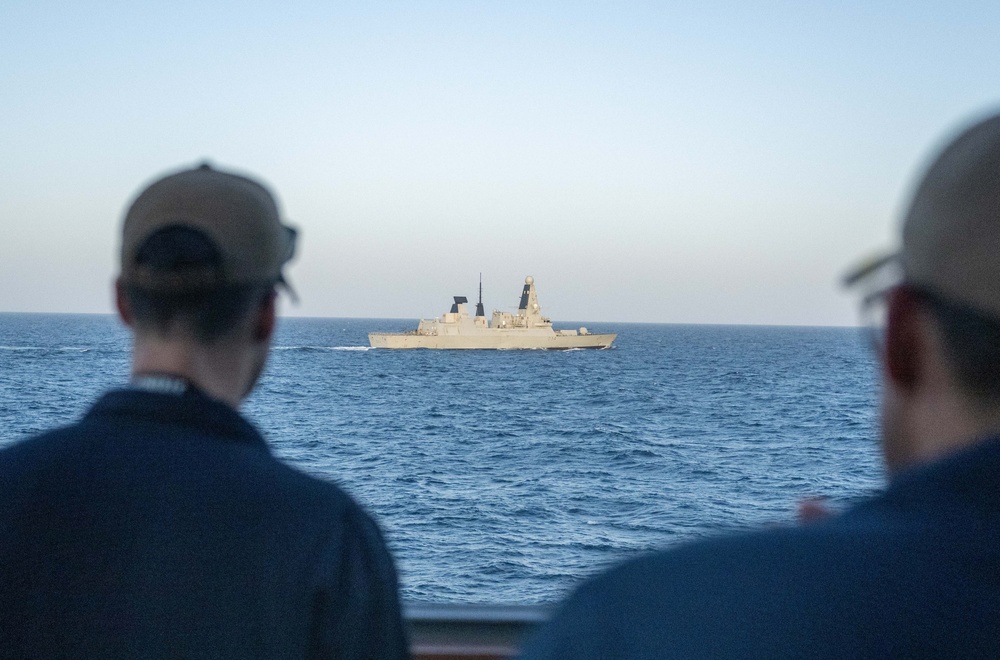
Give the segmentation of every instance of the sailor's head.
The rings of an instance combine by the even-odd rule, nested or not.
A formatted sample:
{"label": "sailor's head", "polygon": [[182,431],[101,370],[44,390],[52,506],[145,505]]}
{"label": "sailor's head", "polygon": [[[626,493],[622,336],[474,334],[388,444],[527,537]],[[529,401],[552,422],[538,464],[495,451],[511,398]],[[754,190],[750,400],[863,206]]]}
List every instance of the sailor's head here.
{"label": "sailor's head", "polygon": [[[1000,414],[992,421],[988,420],[1000,411],[1000,115],[992,115],[963,130],[937,154],[915,188],[903,222],[900,248],[851,274],[847,280],[862,289],[869,304],[884,302],[887,314],[881,354],[886,385],[883,403],[883,423],[889,467],[904,466],[920,459],[913,454],[933,453],[933,447],[916,448],[903,446],[908,442],[931,442],[927,435],[938,432],[942,443],[958,441],[941,425],[976,433],[991,425],[1000,428]],[[936,384],[928,381],[931,375],[940,379]]]}
{"label": "sailor's head", "polygon": [[165,340],[185,339],[208,345],[237,344],[240,338],[259,343],[261,330],[253,327],[262,311],[273,318],[276,287],[289,288],[282,269],[293,256],[297,232],[282,222],[275,198],[262,184],[245,176],[216,170],[206,164],[158,178],[139,192],[126,211],[122,230],[121,269],[117,284],[119,308],[123,318],[138,336]]}

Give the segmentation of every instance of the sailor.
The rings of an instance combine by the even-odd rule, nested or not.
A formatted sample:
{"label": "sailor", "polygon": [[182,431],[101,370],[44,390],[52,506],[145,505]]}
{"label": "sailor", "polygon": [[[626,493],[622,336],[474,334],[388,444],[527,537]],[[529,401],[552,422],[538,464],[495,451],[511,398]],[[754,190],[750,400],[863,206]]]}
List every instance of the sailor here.
{"label": "sailor", "polygon": [[252,179],[203,166],[160,178],[140,193],[126,213],[122,234],[121,273],[116,286],[118,312],[133,335],[131,384],[105,394],[78,423],[42,434],[0,451],[0,655],[13,658],[268,657],[408,658],[393,564],[374,521],[337,486],[308,476],[274,459],[260,434],[237,410],[257,381],[267,357],[276,322],[276,287],[286,286],[282,268],[293,255],[295,231],[281,223],[276,202],[268,190]]}
{"label": "sailor", "polygon": [[960,133],[937,157],[918,186],[903,225],[901,249],[849,278],[868,287],[868,303],[884,302],[887,323],[876,335],[882,375],[881,444],[890,481],[885,492],[845,512],[802,526],[706,540],[628,562],[582,585],[524,653],[524,658],[825,658],[1000,657],[1000,410],[1000,116],[990,116]]}

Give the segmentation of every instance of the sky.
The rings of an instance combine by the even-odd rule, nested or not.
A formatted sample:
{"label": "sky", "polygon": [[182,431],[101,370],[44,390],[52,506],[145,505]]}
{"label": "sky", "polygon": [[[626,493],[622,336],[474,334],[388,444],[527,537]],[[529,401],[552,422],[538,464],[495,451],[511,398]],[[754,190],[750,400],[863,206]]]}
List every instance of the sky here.
{"label": "sky", "polygon": [[822,2],[253,2],[64,2],[4,0],[0,13],[0,312],[110,312],[122,213],[138,190],[156,176],[208,160],[218,167],[256,175],[275,191],[287,221],[300,229],[299,255],[288,271],[301,303],[282,303],[285,315],[427,319],[448,310],[453,295],[475,296],[481,272],[486,310],[516,308],[525,275],[534,275],[543,312],[554,321],[850,325],[858,321],[853,298],[837,284],[845,269],[874,252],[892,247],[913,180],[938,145],[963,124],[1000,106],[1000,3],[858,1]]}

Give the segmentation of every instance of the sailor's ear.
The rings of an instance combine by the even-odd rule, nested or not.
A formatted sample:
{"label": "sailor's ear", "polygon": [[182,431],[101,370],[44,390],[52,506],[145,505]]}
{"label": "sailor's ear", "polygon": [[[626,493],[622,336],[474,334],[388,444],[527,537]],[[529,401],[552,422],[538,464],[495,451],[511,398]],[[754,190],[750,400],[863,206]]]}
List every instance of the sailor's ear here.
{"label": "sailor's ear", "polygon": [[269,342],[273,336],[276,326],[276,320],[277,292],[272,289],[269,293],[265,295],[257,309],[253,327],[253,339],[257,342]]}
{"label": "sailor's ear", "polygon": [[919,380],[921,373],[921,362],[925,357],[926,344],[925,329],[923,325],[925,321],[919,302],[913,292],[906,287],[898,287],[887,294],[887,308],[888,314],[885,332],[885,341],[883,353],[883,368],[887,379],[895,385],[905,390],[913,387]]}
{"label": "sailor's ear", "polygon": [[115,288],[115,302],[118,315],[122,322],[128,327],[133,327],[133,316],[130,302],[126,294],[124,286],[120,278],[115,280],[114,290]]}

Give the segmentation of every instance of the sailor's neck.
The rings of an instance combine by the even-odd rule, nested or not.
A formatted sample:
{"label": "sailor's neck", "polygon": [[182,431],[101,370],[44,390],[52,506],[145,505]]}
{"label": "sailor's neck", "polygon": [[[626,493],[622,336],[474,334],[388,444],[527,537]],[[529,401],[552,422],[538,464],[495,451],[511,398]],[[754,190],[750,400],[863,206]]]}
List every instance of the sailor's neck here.
{"label": "sailor's neck", "polygon": [[194,342],[145,337],[137,338],[134,345],[131,375],[133,380],[148,376],[168,377],[189,383],[210,397],[221,401],[237,409],[253,383],[247,382],[248,376],[247,358],[234,349],[225,347],[208,347]]}

